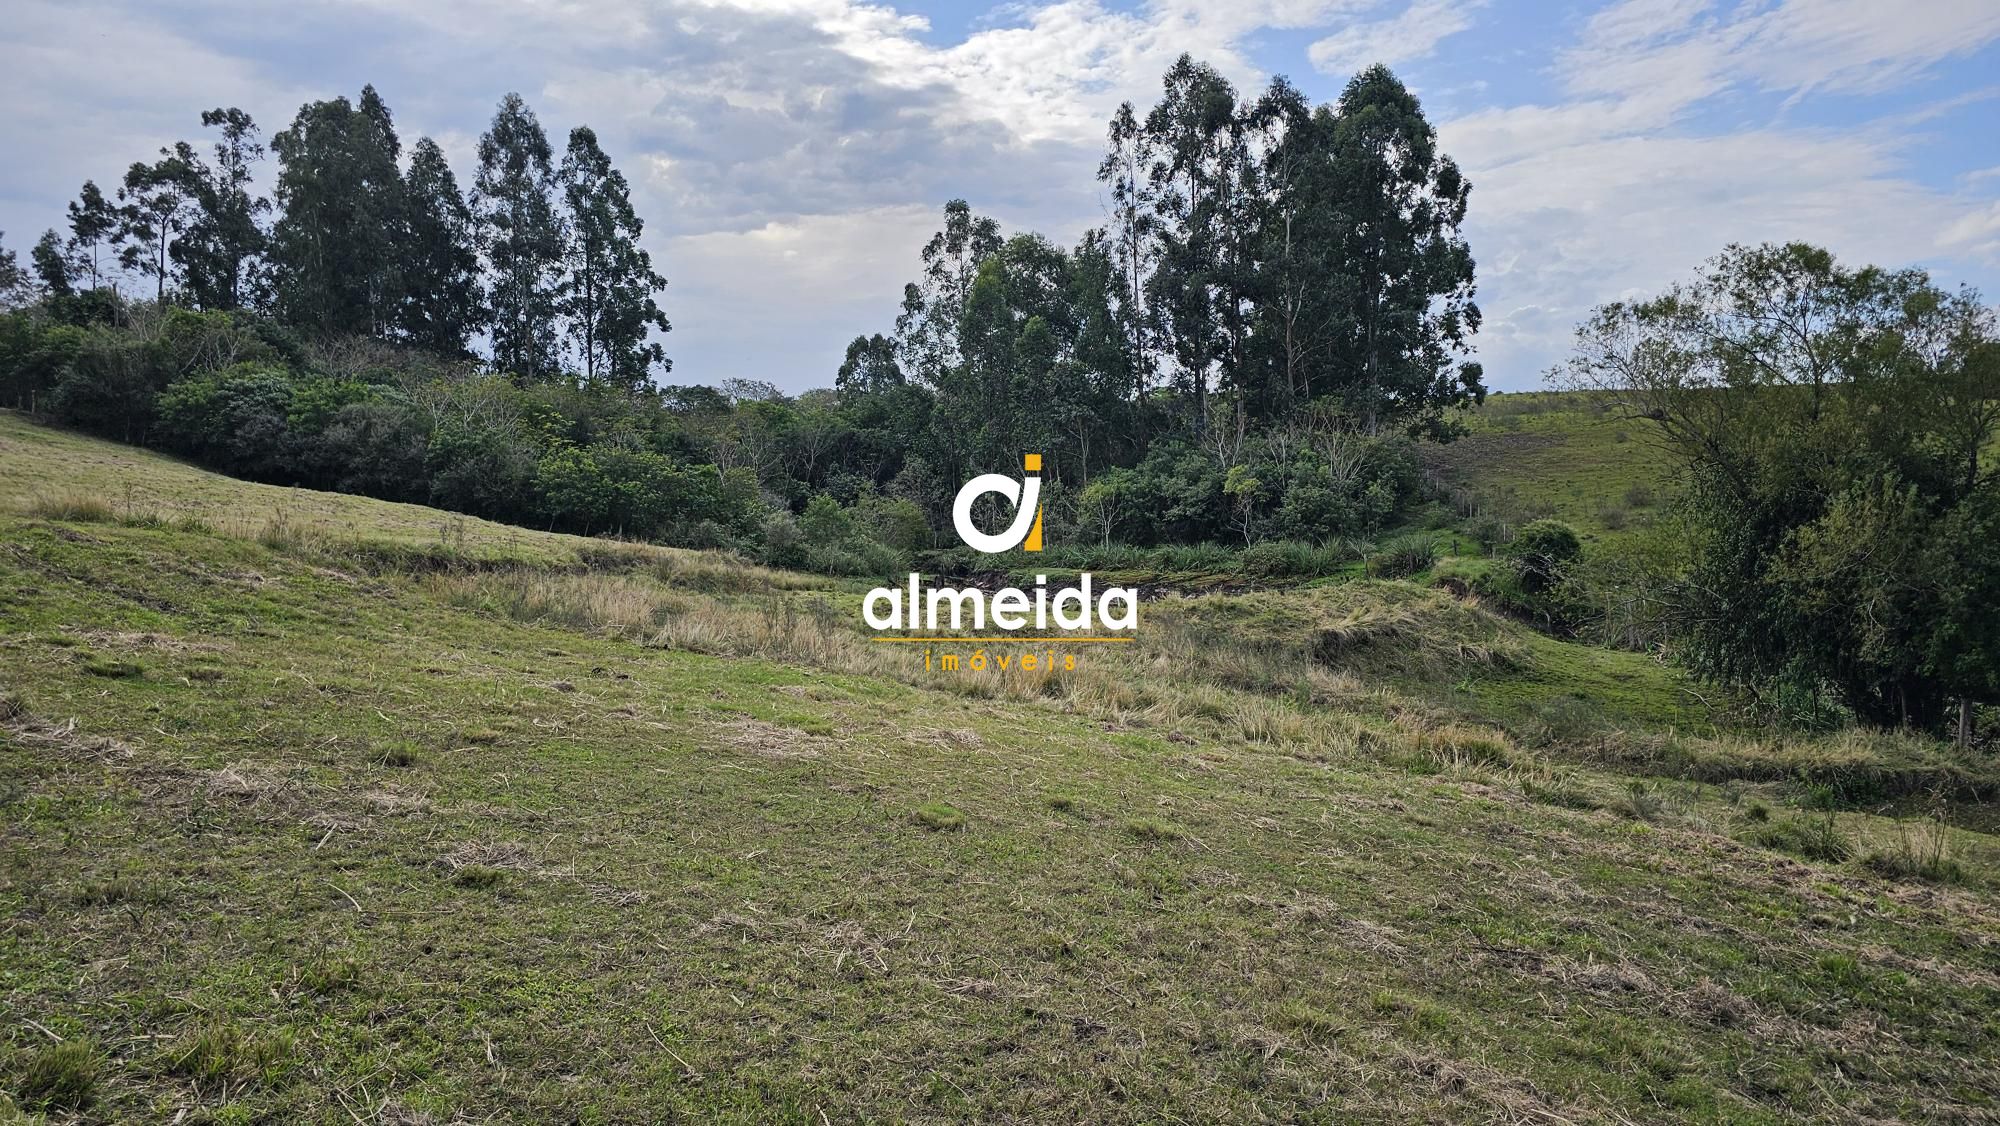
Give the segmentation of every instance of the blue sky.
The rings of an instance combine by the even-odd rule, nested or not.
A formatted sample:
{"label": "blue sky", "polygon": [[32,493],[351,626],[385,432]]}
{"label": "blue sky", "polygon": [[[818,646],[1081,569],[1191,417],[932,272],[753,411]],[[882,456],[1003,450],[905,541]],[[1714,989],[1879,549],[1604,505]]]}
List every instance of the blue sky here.
{"label": "blue sky", "polygon": [[1413,88],[1474,185],[1469,226],[1487,324],[1478,345],[1494,387],[1532,389],[1592,304],[1658,290],[1731,241],[1807,238],[1851,259],[1912,266],[2000,295],[2000,2],[1936,0],[1917,5],[1839,0],[1727,3],[1669,0],[1537,5],[1416,0],[1160,0],[1150,3],[887,4],[834,0],[437,0],[430,3],[210,0],[167,6],[100,0],[12,0],[0,57],[1,231],[18,252],[54,223],[85,177],[105,183],[167,141],[196,137],[202,108],[238,104],[274,134],[303,101],[378,86],[407,142],[433,134],[469,183],[474,144],[502,93],[521,91],[555,139],[587,122],[633,182],[650,249],[667,277],[675,383],[759,377],[793,391],[826,384],[855,332],[885,330],[943,200],[960,195],[1007,225],[1070,241],[1104,216],[1093,173],[1107,116],[1121,99],[1149,104],[1165,66],[1182,50],[1214,63],[1248,93],[1280,73],[1324,101],[1362,64],[1387,61]]}

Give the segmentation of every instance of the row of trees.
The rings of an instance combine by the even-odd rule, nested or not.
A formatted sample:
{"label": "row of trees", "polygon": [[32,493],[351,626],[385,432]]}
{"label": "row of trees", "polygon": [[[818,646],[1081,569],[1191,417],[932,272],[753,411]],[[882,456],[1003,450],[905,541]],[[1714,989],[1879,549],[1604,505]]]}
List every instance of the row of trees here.
{"label": "row of trees", "polygon": [[1471,187],[1437,143],[1417,101],[1386,68],[1375,66],[1353,78],[1336,104],[1314,106],[1282,78],[1256,98],[1242,98],[1216,70],[1183,55],[1164,76],[1162,100],[1143,114],[1128,102],[1112,117],[1100,172],[1110,220],[1068,251],[1033,233],[1010,236],[959,199],[946,206],[943,226],[922,249],[923,276],[906,287],[893,336],[862,336],[852,342],[836,383],[845,401],[874,397],[874,413],[896,418],[928,406],[926,426],[903,423],[912,440],[952,472],[1004,463],[1019,449],[1043,450],[1053,475],[1085,488],[1100,469],[1135,465],[1162,440],[1200,449],[1223,475],[1253,459],[1256,442],[1282,430],[1450,433],[1450,409],[1483,397],[1482,370],[1468,358],[1481,315],[1473,299],[1473,261],[1460,229]]}
{"label": "row of trees", "polygon": [[219,132],[207,156],[185,140],[161,149],[157,161],[132,163],[112,195],[88,180],[68,207],[67,232],[45,231],[30,254],[39,287],[56,302],[103,304],[125,284],[150,279],[154,299],[208,311],[260,310],[312,338],[373,337],[448,356],[465,355],[477,335],[490,338],[493,366],[527,381],[558,378],[569,360],[585,379],[639,389],[670,366],[655,335],[671,328],[656,300],[665,283],[638,242],[644,226],[632,207],[629,186],[586,125],[573,129],[559,161],[538,119],[517,94],[508,94],[478,145],[478,176],[469,195],[461,192],[443,152],[429,136],[417,140],[406,161],[390,109],[370,85],[353,104],[345,96],[306,104],[269,145],[279,166],[271,198],[255,194],[255,171],[268,154],[252,117],[235,107],[202,113],[202,125]]}
{"label": "row of trees", "polygon": [[[1357,75],[1336,104],[1314,107],[1284,81],[1244,99],[1214,70],[1183,57],[1165,75],[1159,104],[1114,115],[1101,174],[1110,221],[1069,249],[1033,233],[1009,234],[956,199],[921,254],[922,276],[905,289],[894,332],[855,338],[829,389],[791,397],[750,381],[660,388],[658,279],[641,249],[627,186],[586,127],[574,130],[560,162],[520,98],[506,98],[478,146],[479,171],[468,195],[428,138],[404,158],[390,111],[375,92],[307,104],[270,145],[279,166],[271,199],[255,194],[253,172],[267,155],[248,116],[227,109],[203,116],[220,135],[209,154],[183,143],[132,169],[112,197],[86,184],[64,236],[50,232],[31,255],[42,298],[0,326],[0,396],[119,439],[157,442],[244,476],[420,499],[502,519],[766,549],[791,538],[782,521],[835,504],[864,540],[901,552],[932,545],[912,527],[949,528],[949,503],[964,479],[1042,452],[1052,543],[1248,546],[1273,537],[1317,546],[1369,536],[1397,521],[1417,494],[1409,433],[1449,433],[1449,410],[1484,394],[1469,343],[1477,324],[1470,255],[1459,232],[1469,190],[1408,92],[1382,67]],[[727,513],[704,501],[681,513],[641,496],[686,497],[681,477],[726,483]],[[118,291],[135,276],[151,280],[151,303]],[[465,351],[482,334],[492,347],[484,363]]]}

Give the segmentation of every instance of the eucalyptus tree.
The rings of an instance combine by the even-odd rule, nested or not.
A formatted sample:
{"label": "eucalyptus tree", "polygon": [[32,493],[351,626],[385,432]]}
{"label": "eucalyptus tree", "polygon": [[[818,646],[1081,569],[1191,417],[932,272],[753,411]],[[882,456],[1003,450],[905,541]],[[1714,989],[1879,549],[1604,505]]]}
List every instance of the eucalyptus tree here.
{"label": "eucalyptus tree", "polygon": [[651,339],[651,333],[672,330],[656,299],[667,281],[653,270],[649,254],[638,244],[644,226],[631,205],[629,184],[602,150],[593,131],[585,125],[572,130],[558,176],[568,233],[561,304],[588,381],[603,381],[632,390],[648,383],[654,370],[672,370],[661,344]]}
{"label": "eucalyptus tree", "polygon": [[974,214],[965,199],[947,201],[944,226],[922,247],[923,279],[906,285],[901,310],[895,323],[904,372],[926,386],[937,386],[960,361],[960,323],[965,314],[980,265],[1002,247],[1002,237],[997,220]]}
{"label": "eucalyptus tree", "polygon": [[251,195],[252,166],[266,155],[254,122],[248,113],[234,107],[213,109],[202,113],[202,125],[223,131],[213,148],[214,164],[192,166],[191,186],[196,211],[186,231],[171,251],[191,300],[204,309],[237,309],[251,304],[257,261],[267,241],[259,217],[270,210],[269,200]]}
{"label": "eucalyptus tree", "polygon": [[165,300],[168,280],[173,272],[172,245],[195,217],[194,198],[200,160],[189,143],[179,142],[160,150],[160,159],[150,164],[135,161],[128,169],[119,190],[121,234],[129,241],[121,252],[121,264],[127,269],[156,280],[156,300]]}
{"label": "eucalyptus tree", "polygon": [[441,355],[465,355],[470,337],[483,322],[482,294],[472,212],[440,147],[428,136],[416,141],[404,182],[404,243],[400,259],[404,295],[396,317],[399,331],[404,340]]}
{"label": "eucalyptus tree", "polygon": [[1143,400],[1158,362],[1153,353],[1154,318],[1145,298],[1156,256],[1157,192],[1150,175],[1154,161],[1153,140],[1141,125],[1130,102],[1120,104],[1109,125],[1107,149],[1096,175],[1110,189],[1110,221],[1106,242],[1116,272],[1115,301],[1116,322],[1125,342],[1133,384],[1130,394]]}
{"label": "eucalyptus tree", "polygon": [[124,236],[124,226],[119,210],[103,193],[93,181],[86,180],[77,199],[68,204],[68,223],[71,234],[63,250],[70,262],[65,276],[79,282],[87,276],[90,289],[95,290],[108,282],[110,270],[118,260]]}
{"label": "eucalyptus tree", "polygon": [[1151,294],[1172,349],[1181,389],[1195,405],[1194,430],[1204,432],[1209,421],[1211,376],[1219,360],[1240,341],[1240,310],[1235,306],[1234,276],[1225,246],[1246,150],[1233,87],[1217,70],[1184,54],[1168,69],[1163,82],[1163,98],[1147,115],[1145,130],[1156,155],[1148,178],[1158,197],[1159,264],[1151,279]]}
{"label": "eucalyptus tree", "polygon": [[491,328],[494,366],[520,380],[547,380],[559,374],[558,329],[564,234],[552,197],[555,181],[550,143],[537,118],[518,93],[507,94],[478,146],[479,166],[472,204],[490,276]]}
{"label": "eucalyptus tree", "polygon": [[388,335],[402,295],[399,249],[403,240],[403,185],[397,158],[400,150],[386,106],[369,86],[358,109],[343,96],[302,106],[290,127],[273,137],[272,147],[281,162],[275,190],[280,213],[270,238],[276,305],[284,320],[320,335]]}
{"label": "eucalyptus tree", "polygon": [[1417,100],[1386,67],[1375,65],[1353,77],[1335,107],[1330,150],[1332,185],[1330,211],[1338,220],[1327,250],[1343,274],[1337,293],[1335,368],[1345,387],[1350,408],[1372,432],[1386,424],[1436,432],[1442,426],[1445,408],[1484,397],[1481,367],[1468,359],[1481,316],[1474,297],[1474,261],[1461,230],[1471,186],[1452,159],[1439,151],[1434,133]]}

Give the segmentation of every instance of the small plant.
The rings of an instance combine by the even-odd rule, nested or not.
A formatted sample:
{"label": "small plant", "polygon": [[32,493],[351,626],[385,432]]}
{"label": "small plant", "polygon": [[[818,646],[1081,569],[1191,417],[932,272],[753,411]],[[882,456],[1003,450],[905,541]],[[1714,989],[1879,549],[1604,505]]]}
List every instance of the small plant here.
{"label": "small plant", "polygon": [[389,744],[377,751],[375,761],[380,765],[395,768],[409,768],[418,762],[418,749],[415,743],[405,740]]}
{"label": "small plant", "polygon": [[1178,828],[1162,820],[1151,818],[1133,818],[1127,820],[1124,825],[1125,830],[1133,836],[1143,841],[1171,841],[1179,838],[1181,834]]}
{"label": "small plant", "polygon": [[303,967],[299,975],[299,983],[307,991],[316,995],[325,995],[354,988],[359,979],[359,964],[355,959],[343,957],[330,957],[316,960]]}
{"label": "small plant", "polygon": [[1521,775],[1520,784],[1523,794],[1531,800],[1544,804],[1570,809],[1587,810],[1598,808],[1599,803],[1579,786],[1574,771],[1555,767],[1545,767],[1541,770]]}
{"label": "small plant", "polygon": [[1661,820],[1667,814],[1667,801],[1661,792],[1653,790],[1644,781],[1634,780],[1630,784],[1628,793],[1619,810],[1635,820],[1651,822]]}
{"label": "small plant", "polygon": [[85,672],[93,676],[109,679],[135,679],[143,677],[145,668],[136,662],[118,659],[93,657],[85,660],[83,667]]}
{"label": "small plant", "polygon": [[1829,810],[1822,817],[1798,818],[1756,825],[1748,837],[1753,843],[1807,859],[1838,863],[1849,859],[1853,851],[1853,845],[1838,826],[1835,813]]}
{"label": "small plant", "polygon": [[1056,794],[1049,797],[1047,803],[1050,809],[1059,812],[1074,812],[1078,807],[1077,800],[1067,795]]}
{"label": "small plant", "polygon": [[4,692],[0,692],[0,722],[7,722],[23,717],[27,712],[27,706],[23,698],[19,694]]}
{"label": "small plant", "polygon": [[504,878],[504,872],[499,868],[477,865],[468,865],[458,869],[453,877],[453,883],[460,887],[476,890],[490,890],[496,888]]}
{"label": "small plant", "polygon": [[19,1081],[18,1090],[24,1104],[33,1107],[77,1111],[87,1108],[95,1098],[99,1060],[93,1045],[84,1040],[70,1040],[48,1046],[32,1054]]}
{"label": "small plant", "polygon": [[1654,490],[1648,485],[1644,483],[1634,483],[1627,488],[1624,493],[1624,502],[1628,507],[1636,509],[1652,507],[1656,502]]}
{"label": "small plant", "polygon": [[1512,530],[1509,524],[1498,517],[1490,515],[1481,515],[1467,522],[1465,526],[1465,533],[1485,546],[1489,551],[1505,545],[1512,538]]}
{"label": "small plant", "polygon": [[235,1023],[224,1022],[205,1025],[181,1037],[166,1050],[167,1070],[194,1079],[198,1084],[266,1076],[291,1058],[295,1042],[287,1031],[265,1036],[247,1031]]}
{"label": "small plant", "polygon": [[918,807],[911,815],[915,822],[927,828],[937,831],[957,831],[965,826],[964,814],[947,803],[931,802]]}

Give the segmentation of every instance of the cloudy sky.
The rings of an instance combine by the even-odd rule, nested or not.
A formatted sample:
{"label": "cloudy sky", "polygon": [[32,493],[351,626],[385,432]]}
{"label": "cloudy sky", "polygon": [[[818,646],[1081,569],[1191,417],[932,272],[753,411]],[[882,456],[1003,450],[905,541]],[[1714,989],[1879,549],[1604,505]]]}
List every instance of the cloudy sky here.
{"label": "cloudy sky", "polygon": [[10,0],[0,56],[0,232],[22,252],[88,177],[105,183],[167,141],[197,136],[202,108],[241,105],[272,134],[306,101],[377,85],[395,113],[406,146],[422,133],[437,137],[469,185],[474,144],[502,93],[521,91],[555,139],[588,122],[632,181],[654,259],[667,276],[674,383],[761,377],[793,391],[828,384],[848,338],[885,329],[943,200],[961,195],[1012,229],[1034,228],[1066,242],[1104,219],[1105,198],[1092,176],[1109,112],[1125,98],[1148,106],[1172,57],[1191,51],[1249,90],[1282,73],[1319,100],[1331,100],[1356,68],[1386,61],[1411,85],[1474,185],[1469,229],[1487,321],[1479,348],[1494,387],[1531,389],[1591,304],[1657,289],[1730,241],[1809,238],[1853,259],[1924,267],[2000,299],[2000,7],[1992,0],[1794,0],[1732,4],[1682,0],[1533,5],[1473,0],[1160,0],[1150,3],[858,3],[851,0],[299,0],[280,6],[225,0],[168,5],[81,0]]}

